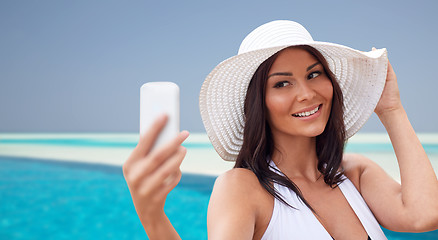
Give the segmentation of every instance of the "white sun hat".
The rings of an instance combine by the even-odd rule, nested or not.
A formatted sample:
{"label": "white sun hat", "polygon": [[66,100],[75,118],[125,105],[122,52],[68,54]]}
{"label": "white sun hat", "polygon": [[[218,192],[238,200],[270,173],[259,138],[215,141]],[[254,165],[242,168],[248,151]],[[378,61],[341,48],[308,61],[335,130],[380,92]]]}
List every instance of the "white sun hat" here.
{"label": "white sun hat", "polygon": [[245,123],[244,110],[244,103],[248,86],[253,75],[261,63],[279,51],[290,46],[303,45],[308,45],[316,49],[324,56],[342,91],[344,99],[344,120],[347,138],[351,137],[362,127],[372,114],[379,100],[385,84],[388,62],[386,48],[365,52],[359,51],[342,45],[326,42],[314,41],[308,31],[298,23],[286,20],[276,20],[260,26],[247,35],[242,42],[237,55],[229,58],[217,65],[206,78],[201,88],[199,99],[201,116],[208,136],[217,153],[226,161],[235,161],[243,143],[243,132]]}

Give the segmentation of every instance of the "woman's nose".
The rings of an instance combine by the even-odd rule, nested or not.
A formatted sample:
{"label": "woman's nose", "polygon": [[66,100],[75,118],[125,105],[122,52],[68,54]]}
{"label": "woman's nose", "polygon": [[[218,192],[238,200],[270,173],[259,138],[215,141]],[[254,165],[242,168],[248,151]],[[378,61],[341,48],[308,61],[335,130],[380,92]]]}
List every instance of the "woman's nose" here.
{"label": "woman's nose", "polygon": [[301,83],[300,82],[298,89],[297,96],[297,100],[301,102],[301,101],[310,100],[314,97],[315,97],[316,93],[310,84],[306,81],[305,81]]}

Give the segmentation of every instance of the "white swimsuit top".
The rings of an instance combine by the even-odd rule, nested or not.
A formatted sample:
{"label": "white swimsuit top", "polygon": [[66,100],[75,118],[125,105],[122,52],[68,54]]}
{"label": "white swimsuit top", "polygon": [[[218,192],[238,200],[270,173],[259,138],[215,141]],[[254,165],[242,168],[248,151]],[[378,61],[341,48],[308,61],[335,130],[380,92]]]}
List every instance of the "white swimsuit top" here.
{"label": "white swimsuit top", "polygon": [[[333,239],[313,213],[298,197],[295,192],[284,186],[274,183],[274,187],[288,203],[297,209],[289,207],[275,198],[273,212],[268,226],[261,240],[296,239],[303,240],[307,239],[312,240],[318,239],[329,240]],[[343,182],[338,185],[343,194],[362,224],[368,235],[373,240],[387,240],[378,222],[364,200],[351,181],[347,177]],[[271,162],[274,168],[277,167]]]}

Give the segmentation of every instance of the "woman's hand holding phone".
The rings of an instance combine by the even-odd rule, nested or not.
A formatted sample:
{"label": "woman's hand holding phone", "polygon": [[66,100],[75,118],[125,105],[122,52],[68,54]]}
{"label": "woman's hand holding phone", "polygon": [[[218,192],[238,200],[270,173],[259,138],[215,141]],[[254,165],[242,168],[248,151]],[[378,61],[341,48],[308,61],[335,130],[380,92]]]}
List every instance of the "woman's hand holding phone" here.
{"label": "woman's hand holding phone", "polygon": [[169,82],[150,82],[143,85],[140,90],[140,138],[138,144],[129,157],[123,166],[123,173],[129,188],[136,211],[150,240],[157,239],[181,239],[164,213],[164,206],[168,193],[177,185],[181,178],[180,165],[186,154],[186,150],[181,144],[190,134],[186,131],[179,132],[179,87],[175,83]]}
{"label": "woman's hand holding phone", "polygon": [[141,135],[138,144],[133,151],[123,166],[123,173],[129,188],[136,211],[150,239],[180,239],[164,212],[164,206],[167,195],[178,183],[181,177],[180,165],[186,154],[186,149],[181,144],[190,134],[186,131],[182,131],[175,137],[169,141],[153,149],[153,147],[158,137],[165,126],[168,118],[164,113],[156,119],[146,133]]}

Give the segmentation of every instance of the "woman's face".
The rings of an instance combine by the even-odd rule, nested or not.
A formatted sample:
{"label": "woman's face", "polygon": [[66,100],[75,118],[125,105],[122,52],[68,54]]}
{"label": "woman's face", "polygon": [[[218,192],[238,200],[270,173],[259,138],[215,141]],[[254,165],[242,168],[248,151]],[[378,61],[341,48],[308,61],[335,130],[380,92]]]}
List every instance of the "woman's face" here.
{"label": "woman's face", "polygon": [[333,92],[333,87],[331,81],[325,73],[323,66],[316,58],[305,50],[297,48],[288,48],[281,51],[272,66],[269,72],[266,87],[266,105],[268,112],[268,121],[272,131],[273,136],[297,136],[314,137],[321,134],[324,130],[330,114]]}

